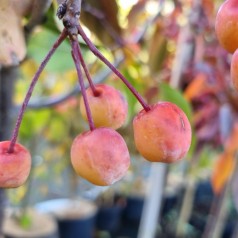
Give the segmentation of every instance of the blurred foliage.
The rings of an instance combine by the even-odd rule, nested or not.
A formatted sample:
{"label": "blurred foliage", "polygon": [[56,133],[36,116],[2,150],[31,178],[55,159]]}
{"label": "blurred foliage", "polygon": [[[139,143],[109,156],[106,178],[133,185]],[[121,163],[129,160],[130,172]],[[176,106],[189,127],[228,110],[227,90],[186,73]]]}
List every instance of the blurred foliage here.
{"label": "blurred foliage", "polygon": [[[214,31],[214,21],[217,10],[222,1],[216,1],[210,0],[198,1],[165,1],[161,12],[158,4],[163,1],[144,0],[136,1],[122,1],[91,0],[83,5],[82,21],[88,35],[106,57],[112,61],[122,55],[124,60],[118,68],[128,80],[145,98],[150,103],[154,103],[160,100],[167,100],[175,103],[184,110],[190,121],[193,129],[193,142],[187,160],[172,166],[172,173],[177,171],[184,176],[191,176],[196,180],[212,178],[213,189],[218,194],[233,175],[235,164],[235,156],[238,131],[233,127],[238,115],[238,95],[231,84],[229,69],[230,55],[219,46]],[[37,184],[38,188],[33,200],[43,196],[63,196],[65,192],[61,189],[66,182],[72,195],[88,191],[92,186],[80,180],[81,188],[75,187],[71,167],[69,162],[70,146],[74,137],[78,134],[88,129],[87,123],[83,121],[79,112],[79,105],[78,96],[73,96],[55,106],[38,109],[30,109],[26,112],[20,131],[20,139],[32,152],[34,159],[33,184]],[[31,79],[39,65],[57,37],[62,26],[55,16],[56,0],[47,13],[46,21],[34,30],[27,43],[27,58],[21,63],[19,79],[16,85],[15,102],[17,106],[22,102]],[[77,77],[71,57],[69,41],[65,41],[56,52],[40,78],[31,101],[39,103],[46,99],[53,99],[72,90],[77,83]],[[128,89],[113,73],[103,81],[114,86],[124,94],[128,102],[129,112],[127,122],[119,132],[123,134],[132,153],[136,154],[133,141],[131,125],[134,115],[142,108]],[[84,57],[93,78],[97,77],[99,71],[104,67],[87,48],[83,42],[79,39]],[[28,191],[26,186],[8,192],[11,200],[15,205],[25,197],[27,192],[32,189],[32,185],[28,184]],[[132,166],[130,173],[135,177],[142,171],[143,163],[139,166]],[[228,105],[229,113],[225,113],[222,109],[224,105]],[[236,200],[238,195],[233,192]],[[230,124],[229,128],[223,125]]]}

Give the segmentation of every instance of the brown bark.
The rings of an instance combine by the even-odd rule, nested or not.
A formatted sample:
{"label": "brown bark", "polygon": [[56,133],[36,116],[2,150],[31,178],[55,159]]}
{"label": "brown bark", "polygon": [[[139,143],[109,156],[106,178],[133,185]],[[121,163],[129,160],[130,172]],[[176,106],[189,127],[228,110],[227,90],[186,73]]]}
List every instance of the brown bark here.
{"label": "brown bark", "polygon": [[65,11],[63,14],[58,12],[57,14],[60,19],[62,18],[63,23],[69,34],[72,38],[75,38],[78,34],[79,16],[80,18],[82,0],[66,0],[66,1],[62,3],[59,7],[59,9],[63,6],[64,9],[65,7]]}
{"label": "brown bark", "polygon": [[[11,67],[9,68],[4,68],[0,69],[0,141],[7,140],[9,140],[10,135],[12,127],[12,119],[13,105],[12,101],[13,95],[14,83],[17,76],[17,67]],[[5,206],[5,197],[4,190],[0,188],[0,238],[2,234],[2,224],[4,216],[3,215],[4,210]]]}

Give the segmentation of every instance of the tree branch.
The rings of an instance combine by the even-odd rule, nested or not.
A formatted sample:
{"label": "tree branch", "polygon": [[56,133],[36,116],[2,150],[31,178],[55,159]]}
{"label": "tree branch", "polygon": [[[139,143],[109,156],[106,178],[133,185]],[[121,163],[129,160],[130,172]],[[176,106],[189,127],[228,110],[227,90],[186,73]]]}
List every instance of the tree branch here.
{"label": "tree branch", "polygon": [[77,30],[79,23],[79,16],[80,18],[82,0],[66,0],[61,4],[60,4],[57,12],[57,16],[61,19],[62,19],[64,25],[68,32],[70,36],[76,40],[76,37],[78,33],[78,30]]}
{"label": "tree branch", "polygon": [[[51,107],[55,106],[65,101],[74,96],[78,95],[81,91],[81,90],[78,84],[72,89],[72,90],[64,94],[60,95],[56,97],[52,97],[36,98],[34,101],[34,99],[29,102],[28,107],[30,109],[36,110],[39,109]],[[95,76],[93,80],[95,84],[97,84],[103,82],[108,76],[112,74],[111,70],[107,68],[106,68],[104,69],[103,69]],[[123,62],[124,58],[125,57],[118,57],[114,63],[112,64],[116,67],[117,67]],[[88,87],[88,84],[85,86]]]}
{"label": "tree branch", "polygon": [[20,127],[23,117],[25,111],[27,107],[28,103],[30,99],[35,86],[43,70],[52,56],[56,50],[67,36],[66,30],[64,30],[60,35],[42,62],[39,68],[33,78],[30,85],[22,105],[19,112],[15,127],[11,138],[11,142],[9,146],[8,152],[11,153],[12,153],[17,139]]}
{"label": "tree branch", "polygon": [[[11,130],[12,124],[12,115],[11,115],[13,108],[13,104],[12,99],[13,97],[14,83],[18,75],[18,68],[16,67],[2,68],[0,66],[0,141],[4,141],[8,139]],[[2,237],[2,227],[4,216],[5,203],[6,201],[5,194],[3,189],[0,189],[0,237]]]}

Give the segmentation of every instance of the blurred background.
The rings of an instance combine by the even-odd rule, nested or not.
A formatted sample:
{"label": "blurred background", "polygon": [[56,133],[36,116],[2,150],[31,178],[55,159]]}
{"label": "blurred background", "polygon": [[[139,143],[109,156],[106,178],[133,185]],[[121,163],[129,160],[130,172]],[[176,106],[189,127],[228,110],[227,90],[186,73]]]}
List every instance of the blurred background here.
{"label": "blurred background", "polygon": [[[0,191],[0,227],[4,237],[57,238],[174,238],[219,238],[238,238],[238,176],[236,152],[238,147],[238,94],[231,83],[230,76],[230,65],[231,55],[219,46],[214,29],[215,17],[222,0],[84,0],[82,4],[81,21],[88,36],[98,48],[120,71],[150,104],[160,101],[170,101],[181,107],[189,119],[193,130],[192,144],[188,155],[180,162],[170,165],[149,163],[137,153],[134,143],[132,125],[133,117],[141,110],[141,106],[121,81],[92,54],[79,36],[79,40],[83,55],[95,83],[106,83],[112,85],[122,92],[128,102],[129,110],[126,124],[118,130],[127,142],[131,157],[131,166],[127,175],[119,182],[110,187],[96,187],[76,175],[70,164],[70,149],[73,139],[82,132],[89,129],[88,125],[82,118],[79,111],[80,90],[68,39],[63,43],[56,52],[43,72],[34,91],[20,129],[19,141],[31,151],[33,162],[30,177],[25,185],[19,188]],[[31,81],[41,62],[54,43],[63,27],[56,15],[58,1],[1,0],[0,7],[0,33],[0,140],[9,140],[14,127],[18,111]]]}

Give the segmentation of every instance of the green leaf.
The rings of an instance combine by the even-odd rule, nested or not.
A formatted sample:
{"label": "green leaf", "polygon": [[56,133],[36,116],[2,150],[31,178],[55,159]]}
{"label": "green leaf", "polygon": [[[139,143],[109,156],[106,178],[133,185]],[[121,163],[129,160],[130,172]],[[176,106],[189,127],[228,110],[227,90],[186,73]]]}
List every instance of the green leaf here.
{"label": "green leaf", "polygon": [[190,148],[187,155],[188,158],[191,158],[194,154],[197,147],[197,139],[194,128],[192,126],[192,138]]}
{"label": "green leaf", "polygon": [[175,104],[182,109],[187,116],[190,122],[192,129],[192,139],[190,149],[188,153],[188,157],[192,157],[194,152],[195,152],[197,141],[196,135],[195,135],[193,126],[192,121],[192,107],[190,103],[186,100],[181,91],[175,89],[166,83],[161,83],[160,86],[160,96],[161,100],[167,101],[171,102]]}
{"label": "green leaf", "polygon": [[27,230],[28,229],[31,227],[32,223],[32,218],[29,214],[25,213],[21,215],[19,219],[19,223],[22,228]]}
{"label": "green leaf", "polygon": [[45,127],[46,127],[50,118],[51,113],[50,110],[44,109],[45,110],[31,111],[30,110],[25,113],[21,126],[20,131],[20,135],[22,139],[28,139],[32,137],[33,136],[33,132],[35,133],[39,133]]}
{"label": "green leaf", "polygon": [[61,142],[63,137],[64,139],[67,134],[68,127],[67,122],[65,122],[63,118],[59,116],[55,116],[51,118],[48,125],[48,136],[50,139],[51,140],[55,142]]}
{"label": "green leaf", "polygon": [[160,97],[162,100],[171,102],[175,104],[182,109],[187,116],[191,123],[192,112],[192,108],[190,103],[188,102],[180,91],[173,88],[169,85],[166,83],[161,83],[160,86]]}
{"label": "green leaf", "polygon": [[[43,31],[39,31],[33,34],[32,35],[29,41],[28,48],[28,52],[31,57],[39,64],[41,63],[49,51],[52,47],[57,38],[58,38],[59,34],[58,32],[58,36],[56,33],[46,29],[41,30]],[[71,47],[67,40],[61,44],[46,66],[47,70],[53,72],[61,73],[75,68],[73,61],[71,57]]]}

